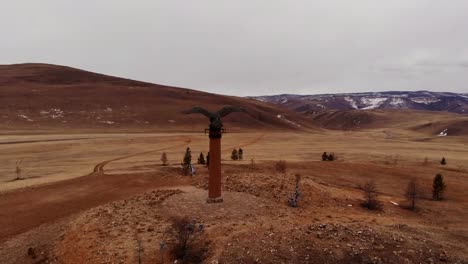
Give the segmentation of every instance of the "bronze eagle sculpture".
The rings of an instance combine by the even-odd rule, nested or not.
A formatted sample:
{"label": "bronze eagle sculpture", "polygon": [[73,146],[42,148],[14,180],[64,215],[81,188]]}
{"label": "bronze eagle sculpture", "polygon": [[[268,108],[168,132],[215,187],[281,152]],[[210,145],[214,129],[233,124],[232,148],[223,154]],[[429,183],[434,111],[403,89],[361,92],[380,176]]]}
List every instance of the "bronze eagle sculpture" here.
{"label": "bronze eagle sculpture", "polygon": [[246,112],[246,109],[241,107],[227,106],[223,107],[223,108],[216,112],[210,112],[207,110],[201,107],[197,106],[189,110],[182,112],[186,114],[198,113],[202,114],[210,119],[210,130],[220,130],[223,126],[221,119],[221,118],[226,116],[234,112]]}

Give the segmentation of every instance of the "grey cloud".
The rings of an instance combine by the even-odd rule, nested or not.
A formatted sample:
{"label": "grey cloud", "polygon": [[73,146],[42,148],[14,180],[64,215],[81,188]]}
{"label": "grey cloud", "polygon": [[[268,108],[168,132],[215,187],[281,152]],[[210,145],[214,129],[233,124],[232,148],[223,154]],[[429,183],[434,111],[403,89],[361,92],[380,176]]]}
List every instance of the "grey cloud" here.
{"label": "grey cloud", "polygon": [[440,1],[412,0],[377,1],[373,0],[350,1],[346,0],[238,0],[199,0],[195,1],[177,0],[137,0],[133,1],[115,0],[47,0],[35,1],[18,0],[3,3],[0,12],[0,33],[4,36],[0,42],[0,63],[44,62],[68,65],[98,72],[158,83],[193,88],[211,92],[238,95],[252,95],[286,93],[301,93],[306,94],[340,92],[395,90],[436,90],[466,92],[468,80],[468,18],[468,2],[463,0]]}

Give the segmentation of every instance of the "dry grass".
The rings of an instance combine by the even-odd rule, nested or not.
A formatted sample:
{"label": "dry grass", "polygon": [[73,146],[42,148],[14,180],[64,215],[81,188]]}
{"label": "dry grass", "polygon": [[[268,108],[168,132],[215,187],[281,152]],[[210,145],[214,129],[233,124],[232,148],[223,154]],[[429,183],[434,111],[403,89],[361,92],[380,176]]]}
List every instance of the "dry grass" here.
{"label": "dry grass", "polygon": [[[185,147],[190,146],[193,153],[208,152],[208,138],[200,133],[192,134],[183,133],[175,134],[126,133],[128,134],[67,134],[0,136],[0,142],[86,138],[85,139],[15,144],[0,144],[0,192],[26,186],[45,183],[82,176],[92,172],[95,165],[100,162],[121,157],[135,155],[106,165],[105,170],[112,173],[134,172],[136,168],[140,171],[151,171],[153,166],[160,164],[160,157],[163,151],[167,153],[170,164],[179,164],[183,156]],[[386,139],[386,134],[381,131],[353,132],[334,132],[330,131],[325,134],[311,133],[307,134],[297,133],[260,133],[226,134],[223,138],[223,163],[231,164],[231,149],[241,147],[246,150],[243,161],[237,161],[238,164],[249,164],[254,156],[255,163],[281,159],[289,162],[310,161],[312,156],[320,160],[322,152],[318,150],[326,148],[340,153],[340,159],[337,163],[374,163],[387,164],[389,156],[399,157],[398,166],[419,165],[426,157],[430,160],[438,160],[444,155],[450,162],[440,170],[466,172],[463,167],[468,157],[466,150],[468,138],[462,137],[435,137],[431,140],[423,142],[414,139],[424,136],[413,132],[398,132],[398,138]],[[14,172],[15,163],[18,158],[23,158],[22,181],[11,182],[16,176]],[[435,174],[434,170],[439,164],[434,163],[427,164],[428,170]],[[156,151],[164,148],[170,148],[162,151]]]}
{"label": "dry grass", "polygon": [[[215,206],[226,206],[213,215],[205,203],[206,195],[204,191],[187,189],[185,203],[177,203],[181,197],[177,195],[166,206],[171,206],[170,210],[165,211],[156,204],[139,211],[141,201],[137,199],[131,204],[120,202],[121,207],[131,211],[122,213],[120,222],[125,223],[126,236],[131,237],[134,223],[138,222],[136,229],[148,230],[146,221],[153,226],[158,226],[167,212],[182,212],[204,218],[209,236],[213,243],[215,251],[209,254],[220,254],[231,263],[235,263],[234,249],[244,244],[252,247],[252,252],[263,252],[246,238],[238,241],[234,239],[255,235],[273,242],[270,247],[287,256],[290,248],[283,248],[281,243],[293,234],[302,239],[313,238],[318,245],[330,248],[327,241],[308,235],[304,238],[304,230],[310,230],[308,225],[314,223],[322,234],[321,223],[336,224],[345,230],[350,223],[363,223],[364,227],[356,227],[353,232],[372,228],[376,237],[383,233],[386,238],[401,234],[387,228],[403,224],[412,226],[404,240],[409,241],[408,236],[416,236],[421,240],[436,241],[433,247],[456,248],[459,252],[452,253],[468,256],[468,252],[458,247],[468,239],[468,196],[466,192],[468,175],[462,167],[468,158],[465,150],[468,139],[461,137],[434,138],[428,141],[417,140],[421,135],[413,132],[395,131],[396,136],[388,139],[385,133],[379,130],[362,132],[327,132],[322,134],[280,133],[264,133],[224,134],[222,158],[225,190],[226,202]],[[3,190],[75,177],[91,172],[96,163],[121,157],[127,157],[107,163],[104,177],[96,177],[108,181],[121,174],[128,176],[126,188],[131,189],[134,185],[160,181],[159,177],[174,178],[180,166],[171,165],[180,163],[186,148],[190,147],[193,153],[208,152],[208,136],[196,134],[134,134],[85,135],[96,138],[76,141],[64,141],[0,145],[0,160],[10,165],[1,168],[5,173],[4,180],[13,179],[16,158],[24,156],[24,181],[2,182],[0,186]],[[367,181],[375,181],[384,210],[374,213],[360,207],[363,192],[356,186]],[[408,211],[392,203],[405,203],[405,188],[412,177],[418,181],[418,188],[421,192],[417,211]],[[448,188],[444,201],[437,202],[431,201],[432,179],[440,171],[444,176]],[[296,211],[291,212],[286,202],[293,191],[295,174],[301,174],[301,201]],[[56,191],[54,197],[46,197],[33,205],[40,209],[49,203],[60,203],[64,198],[62,192]],[[198,165],[197,176],[192,179],[195,186],[205,187],[208,170]],[[159,237],[149,236],[152,231],[146,234],[143,247],[153,249],[152,258],[157,259],[156,250]],[[322,149],[340,153],[340,159],[335,162],[321,162]],[[231,149],[240,147],[246,149],[244,161],[230,161]],[[287,173],[276,173],[275,164],[276,160],[287,160]],[[426,156],[431,161],[439,160],[442,155],[450,161],[445,167],[435,162],[421,164]],[[151,213],[145,214],[145,221],[132,219],[133,215],[159,211],[159,216],[155,219]],[[122,227],[112,225],[114,215],[106,223],[115,230],[114,236],[120,236]],[[84,188],[90,193],[92,184],[84,184],[69,186],[68,190]],[[162,152],[166,152],[170,165],[162,168],[160,160]],[[400,157],[399,162],[385,165],[388,155]],[[124,245],[130,254],[135,254],[134,244]],[[47,135],[46,138],[74,137],[76,135]],[[73,243],[82,241],[77,233],[70,236]],[[94,240],[90,238],[82,248],[85,252]],[[236,201],[228,201],[234,194],[239,196]],[[262,260],[268,260],[268,255],[261,255]],[[347,241],[339,245],[347,249]],[[22,208],[27,205],[18,203],[17,207]],[[27,189],[21,193],[22,198],[27,193]],[[147,175],[143,183],[141,175]],[[61,168],[60,172],[54,171],[57,167]],[[222,212],[233,212],[227,216]],[[416,251],[421,245],[413,246]],[[304,254],[310,252],[304,247]],[[40,178],[30,178],[36,174]],[[115,239],[109,235],[108,241]]]}

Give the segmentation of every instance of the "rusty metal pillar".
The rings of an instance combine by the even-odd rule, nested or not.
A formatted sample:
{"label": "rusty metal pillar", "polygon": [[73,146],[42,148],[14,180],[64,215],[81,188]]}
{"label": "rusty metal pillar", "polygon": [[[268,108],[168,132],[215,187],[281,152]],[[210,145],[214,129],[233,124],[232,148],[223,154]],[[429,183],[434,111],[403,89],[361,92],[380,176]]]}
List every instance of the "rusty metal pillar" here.
{"label": "rusty metal pillar", "polygon": [[209,172],[208,195],[207,203],[213,203],[222,202],[223,200],[222,196],[221,163],[221,143],[222,131],[217,129],[210,129],[209,134],[209,147],[210,151]]}
{"label": "rusty metal pillar", "polygon": [[202,114],[210,119],[210,124],[208,129],[205,129],[205,133],[209,129],[209,173],[208,196],[207,203],[217,203],[223,201],[222,195],[221,170],[221,138],[224,130],[221,118],[226,116],[234,112],[247,112],[244,108],[230,106],[226,106],[216,112],[212,112],[200,107],[194,107],[193,109],[182,112],[188,114],[197,113]]}

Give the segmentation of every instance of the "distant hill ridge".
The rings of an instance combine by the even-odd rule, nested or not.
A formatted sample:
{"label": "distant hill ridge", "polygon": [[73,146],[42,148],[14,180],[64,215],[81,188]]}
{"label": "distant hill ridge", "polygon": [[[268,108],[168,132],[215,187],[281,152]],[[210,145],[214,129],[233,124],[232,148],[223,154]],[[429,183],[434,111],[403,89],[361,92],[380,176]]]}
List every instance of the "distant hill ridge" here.
{"label": "distant hill ridge", "polygon": [[267,96],[261,96],[249,97],[261,101],[273,103],[290,110],[301,113],[318,113],[333,110],[345,110],[360,109],[364,110],[373,109],[407,109],[437,111],[445,111],[462,114],[468,114],[468,94],[444,92],[416,91],[390,91],[386,92],[351,93],[331,94],[307,95],[286,94]]}

